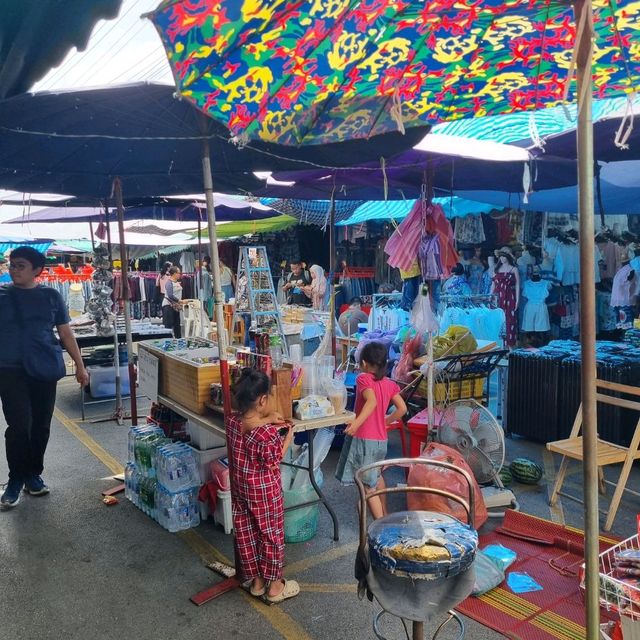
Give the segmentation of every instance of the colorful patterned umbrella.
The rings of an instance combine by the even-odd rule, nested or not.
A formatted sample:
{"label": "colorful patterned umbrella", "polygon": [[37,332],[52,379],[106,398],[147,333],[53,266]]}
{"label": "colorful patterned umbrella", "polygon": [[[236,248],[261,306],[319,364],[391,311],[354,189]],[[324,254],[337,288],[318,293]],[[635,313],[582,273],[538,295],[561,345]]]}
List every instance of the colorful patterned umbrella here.
{"label": "colorful patterned umbrella", "polygon": [[[215,119],[224,123],[231,133],[289,145],[314,144],[368,136],[408,126],[468,117],[502,114],[561,103],[567,83],[572,88],[572,56],[576,35],[572,5],[565,0],[165,0],[150,16],[163,40],[180,94]],[[593,70],[596,96],[604,97],[633,92],[640,84],[640,2],[633,0],[594,0],[595,46]]]}

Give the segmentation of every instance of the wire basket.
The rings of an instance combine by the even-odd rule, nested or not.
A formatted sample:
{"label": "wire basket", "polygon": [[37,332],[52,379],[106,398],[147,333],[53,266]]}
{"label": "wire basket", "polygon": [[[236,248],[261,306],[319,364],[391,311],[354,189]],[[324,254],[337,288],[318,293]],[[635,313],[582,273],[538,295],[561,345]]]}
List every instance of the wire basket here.
{"label": "wire basket", "polygon": [[[640,576],[628,577],[623,575],[617,565],[617,559],[621,552],[632,550],[637,551],[640,556],[640,541],[637,534],[610,548],[599,556],[599,585],[601,605],[608,610],[619,613],[623,622],[623,633],[625,640],[635,640],[640,638]],[[584,587],[584,580],[581,586]]]}

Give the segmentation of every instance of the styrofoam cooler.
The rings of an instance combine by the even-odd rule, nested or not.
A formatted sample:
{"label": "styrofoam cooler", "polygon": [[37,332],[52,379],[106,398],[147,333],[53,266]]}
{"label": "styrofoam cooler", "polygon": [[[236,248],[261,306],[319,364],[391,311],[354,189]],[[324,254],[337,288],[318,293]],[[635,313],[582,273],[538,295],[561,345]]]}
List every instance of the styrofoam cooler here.
{"label": "styrofoam cooler", "polygon": [[193,447],[202,450],[207,450],[214,449],[226,446],[225,438],[195,424],[190,420],[187,423],[187,428]]}
{"label": "styrofoam cooler", "polygon": [[[93,398],[98,398],[115,397],[116,393],[116,370],[114,366],[90,366],[86,368],[90,377],[90,393]],[[129,374],[129,369],[127,364],[119,367],[122,394],[129,395],[130,391]]]}

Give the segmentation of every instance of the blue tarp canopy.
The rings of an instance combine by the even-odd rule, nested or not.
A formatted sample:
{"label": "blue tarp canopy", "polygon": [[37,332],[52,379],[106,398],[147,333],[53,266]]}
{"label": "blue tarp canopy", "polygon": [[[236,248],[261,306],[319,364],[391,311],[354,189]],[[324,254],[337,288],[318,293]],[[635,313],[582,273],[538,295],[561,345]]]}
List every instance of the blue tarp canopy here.
{"label": "blue tarp canopy", "polygon": [[287,170],[318,166],[348,166],[394,154],[411,147],[424,137],[429,127],[409,129],[406,135],[396,133],[318,147],[286,147],[254,141],[241,149],[231,142],[226,128],[201,114],[187,102],[174,98],[175,86],[140,83],[129,85],[97,89],[20,95],[0,102],[0,188],[25,193],[55,193],[108,200],[112,192],[112,180],[117,176],[122,179],[124,196],[129,198],[200,193],[203,187],[202,168],[202,140],[209,139],[214,188],[223,193],[244,193],[257,190],[264,184],[253,172]]}

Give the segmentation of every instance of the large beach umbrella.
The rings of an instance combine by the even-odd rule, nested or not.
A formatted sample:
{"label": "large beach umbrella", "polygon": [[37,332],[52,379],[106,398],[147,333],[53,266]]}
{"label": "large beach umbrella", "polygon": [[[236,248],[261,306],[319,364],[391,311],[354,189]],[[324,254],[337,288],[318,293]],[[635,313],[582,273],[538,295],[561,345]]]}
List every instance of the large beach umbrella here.
{"label": "large beach umbrella", "polygon": [[[404,126],[547,107],[564,101],[566,87],[573,98],[572,56],[577,33],[572,4],[563,0],[381,0],[370,3],[336,0],[321,2],[276,0],[270,3],[230,0],[166,0],[150,15],[163,41],[180,95],[229,128],[232,134],[287,144],[317,144],[389,131]],[[640,51],[635,45],[640,29],[640,9],[636,2],[596,0],[593,78],[598,97],[616,96],[639,87]]]}
{"label": "large beach umbrella", "polygon": [[[581,220],[581,272],[593,274],[593,162],[591,129],[593,87],[601,98],[635,91],[640,84],[640,48],[636,45],[640,28],[640,3],[609,0],[578,0],[572,4],[563,0],[383,0],[367,3],[340,0],[257,3],[246,0],[164,0],[151,16],[165,45],[179,93],[243,140],[260,139],[295,145],[324,143],[347,138],[361,138],[413,124],[539,108],[561,103],[569,96],[578,103],[578,166]],[[582,278],[581,298],[582,356],[582,396],[584,413],[585,530],[586,537],[587,633],[589,640],[598,638],[598,518],[597,497],[594,291],[589,290],[590,278]]]}

